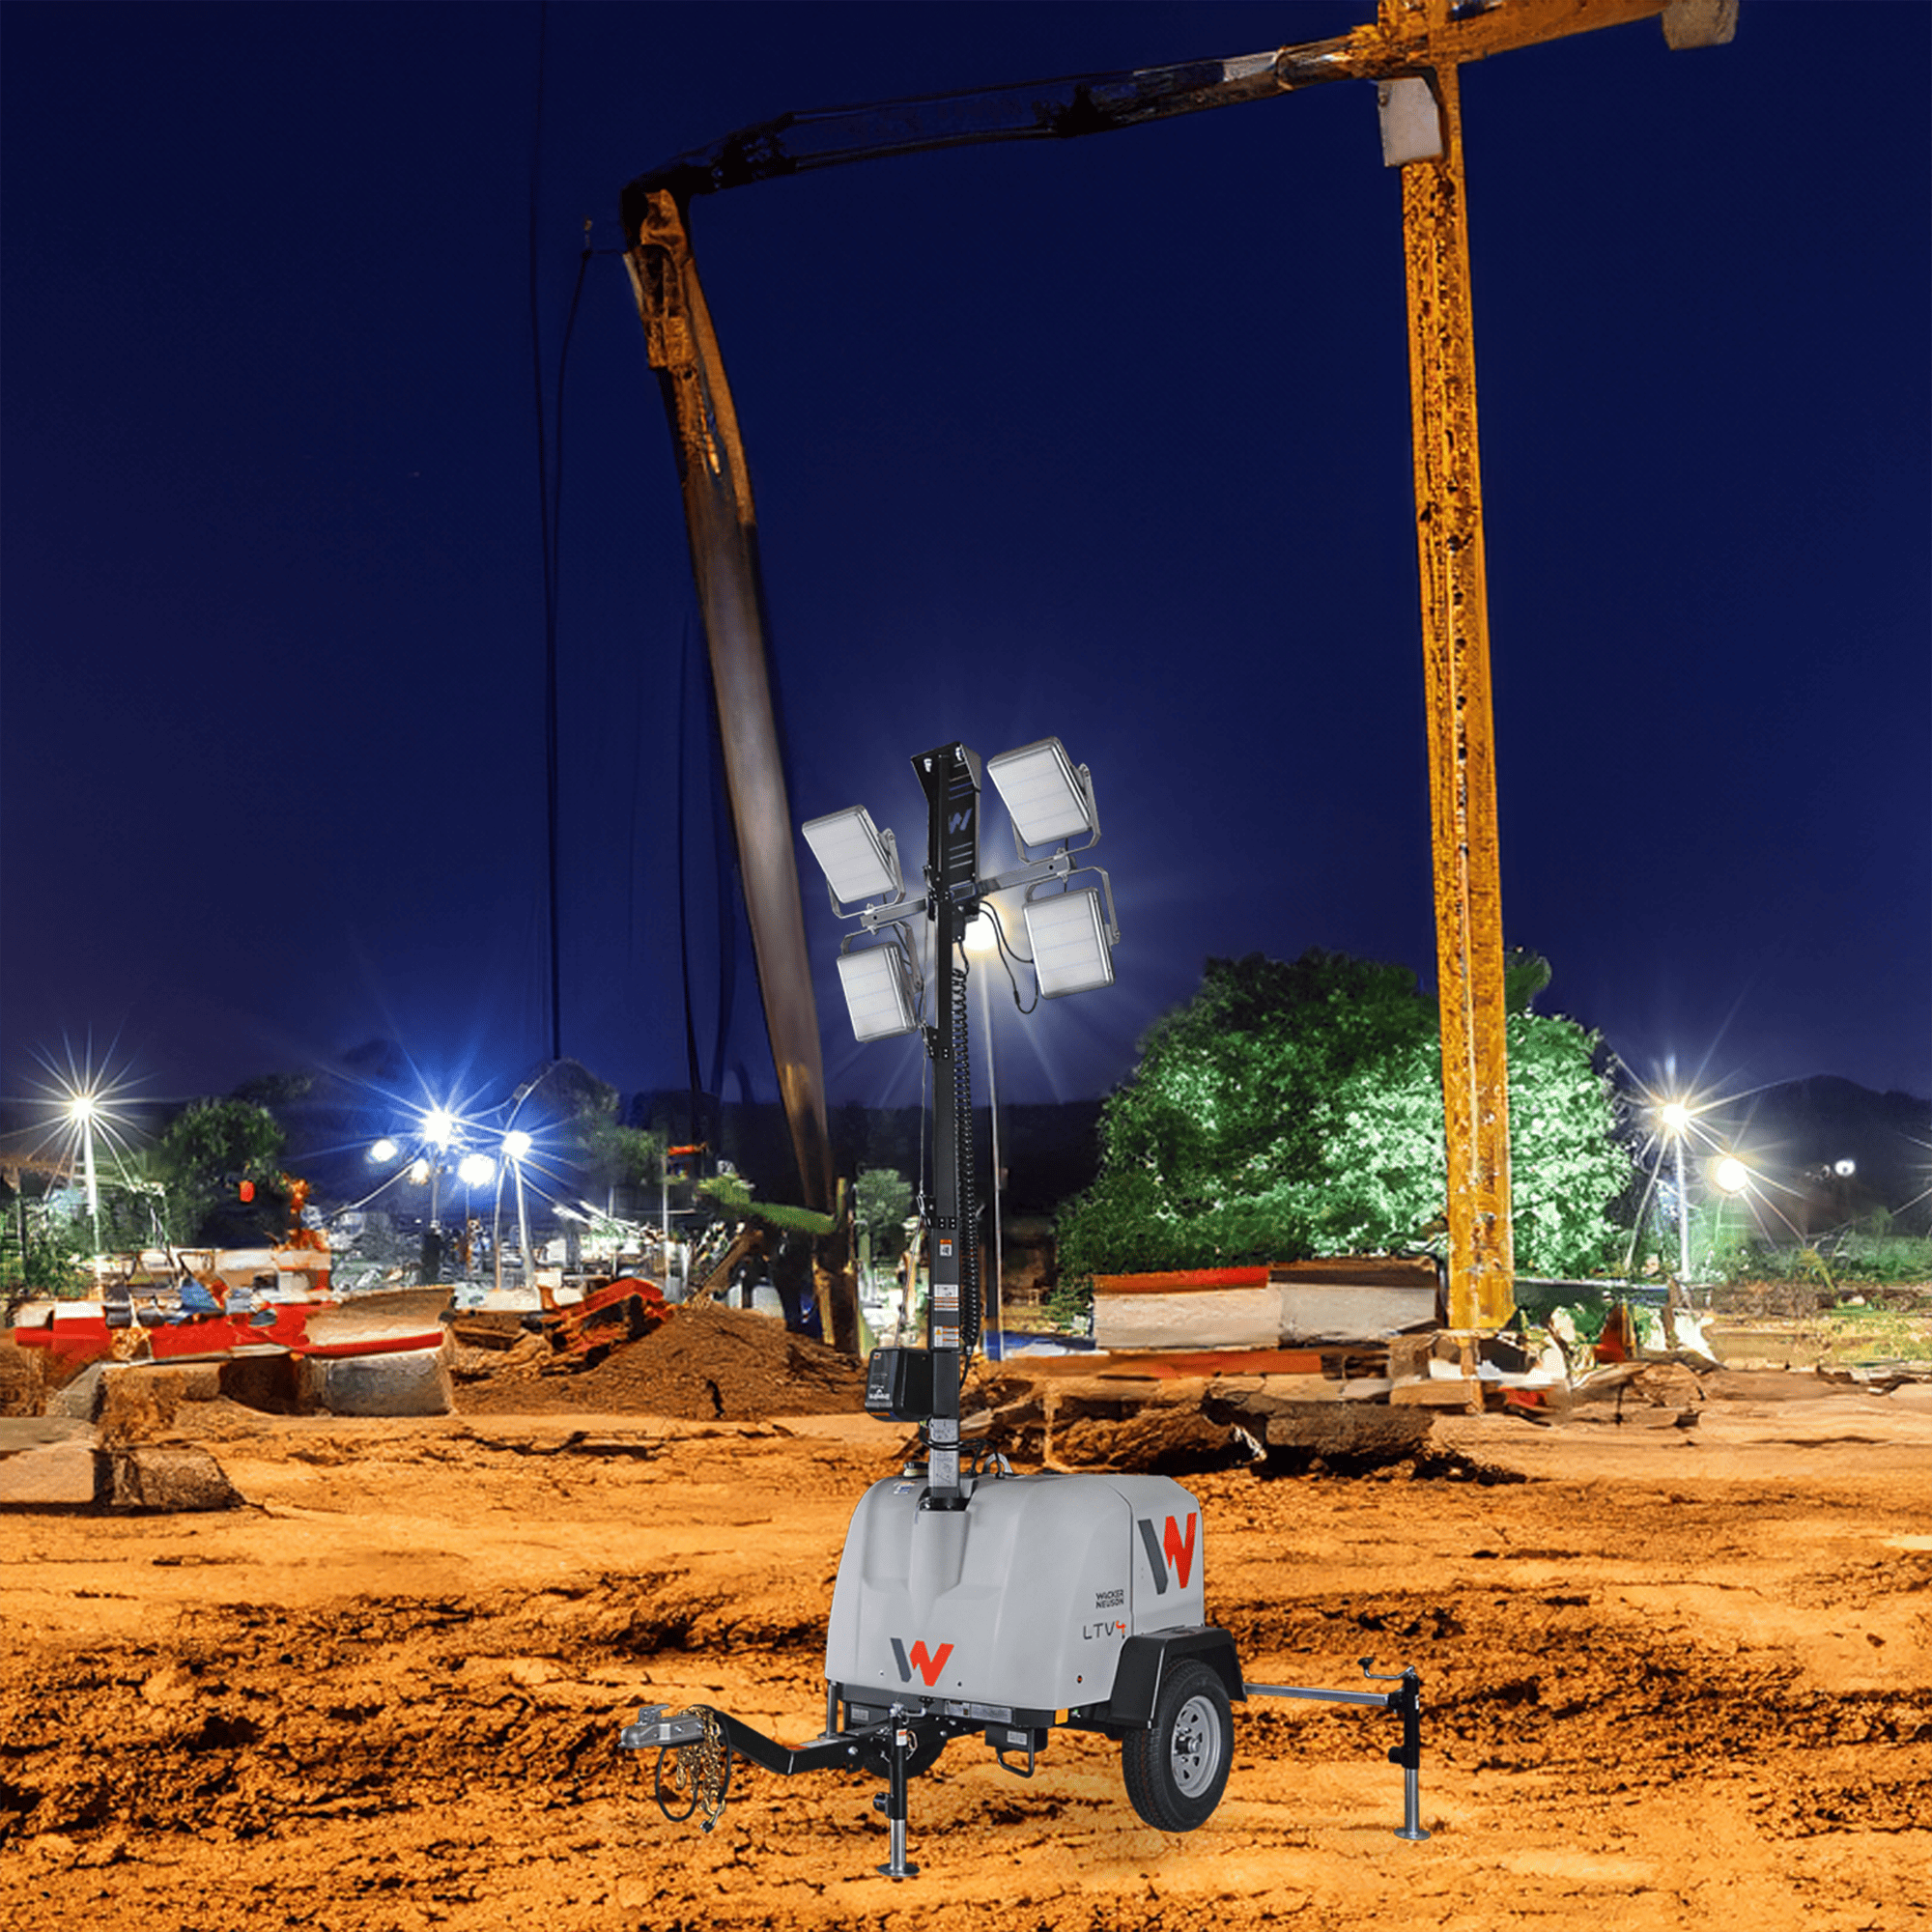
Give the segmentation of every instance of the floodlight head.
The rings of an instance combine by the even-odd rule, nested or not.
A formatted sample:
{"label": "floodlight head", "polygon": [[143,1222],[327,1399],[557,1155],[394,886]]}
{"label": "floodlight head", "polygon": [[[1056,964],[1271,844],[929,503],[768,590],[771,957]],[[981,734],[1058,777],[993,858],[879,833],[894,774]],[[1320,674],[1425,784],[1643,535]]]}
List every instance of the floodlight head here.
{"label": "floodlight head", "polygon": [[1074,767],[1059,738],[1048,738],[988,759],[985,769],[1001,797],[1023,846],[1046,845],[1097,834],[1097,820],[1090,779],[1084,767]]}
{"label": "floodlight head", "polygon": [[494,1162],[489,1155],[473,1152],[465,1156],[458,1167],[458,1179],[468,1187],[478,1187],[486,1185],[493,1179],[496,1171]]}
{"label": "floodlight head", "polygon": [[1023,910],[1040,998],[1053,998],[1112,984],[1114,980],[1108,930],[1098,891],[1089,889],[1028,901]]}
{"label": "floodlight head", "polygon": [[368,1160],[377,1163],[384,1163],[392,1160],[397,1156],[399,1150],[397,1143],[391,1138],[384,1136],[374,1143],[368,1151]]}
{"label": "floodlight head", "polygon": [[1725,1195],[1736,1195],[1746,1192],[1751,1184],[1751,1173],[1745,1163],[1733,1155],[1726,1154],[1717,1161],[1712,1171],[1713,1183]]}
{"label": "floodlight head", "polygon": [[828,881],[836,905],[901,896],[903,889],[895,840],[890,831],[880,832],[864,807],[855,807],[817,818],[803,825],[802,833]]}
{"label": "floodlight head", "polygon": [[423,1137],[428,1143],[440,1149],[447,1149],[456,1129],[454,1118],[444,1107],[431,1107],[425,1111],[422,1120]]}
{"label": "floodlight head", "polygon": [[839,954],[838,965],[855,1037],[861,1041],[894,1037],[913,1031],[917,1023],[909,964],[903,948],[895,941]]}
{"label": "floodlight head", "polygon": [[511,1162],[520,1162],[529,1154],[533,1144],[531,1136],[524,1130],[512,1129],[504,1135],[502,1143],[504,1153]]}

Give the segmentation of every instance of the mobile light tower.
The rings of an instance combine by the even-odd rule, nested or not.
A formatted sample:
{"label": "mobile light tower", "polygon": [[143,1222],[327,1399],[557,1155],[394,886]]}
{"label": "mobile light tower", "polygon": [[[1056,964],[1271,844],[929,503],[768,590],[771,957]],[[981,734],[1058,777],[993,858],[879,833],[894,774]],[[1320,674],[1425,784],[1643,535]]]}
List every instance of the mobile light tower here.
{"label": "mobile light tower", "polygon": [[[1217,1807],[1235,1761],[1231,1701],[1263,1694],[1345,1702],[1399,1713],[1405,1738],[1389,1756],[1405,1769],[1404,1838],[1419,1839],[1420,1693],[1414,1669],[1379,1678],[1395,1690],[1323,1690],[1245,1682],[1232,1634],[1206,1620],[1206,1527],[1200,1500],[1168,1476],[1115,1472],[1017,1474],[987,1444],[962,1455],[959,1378],[981,1326],[972,1162],[966,930],[989,898],[1017,893],[1038,994],[1049,999],[1111,983],[1119,930],[1106,872],[1080,863],[1099,837],[1091,778],[1053,738],[985,762],[1013,826],[1016,864],[1008,871],[980,874],[980,758],[956,741],[913,758],[929,809],[923,892],[909,892],[894,836],[857,807],[813,820],[801,829],[826,875],[835,913],[857,926],[840,947],[838,972],[855,1033],[862,1041],[922,1032],[934,1069],[934,1185],[924,1204],[931,1258],[926,1347],[875,1349],[867,1365],[867,1409],[921,1428],[921,1454],[861,1496],[839,1560],[827,1632],[825,1729],[803,1745],[785,1746],[724,1711],[645,1706],[619,1736],[624,1747],[658,1750],[655,1793],[666,1817],[718,1819],[726,1801],[733,1751],[781,1776],[824,1768],[882,1775],[890,1857],[877,1869],[896,1881],[918,1873],[906,1857],[907,1786],[953,1739],[980,1733],[1005,1770],[1029,1778],[1054,1729],[1083,1729],[1119,1742],[1126,1795],[1141,1819],[1169,1833],[1196,1830]],[[920,967],[929,934],[932,998]]]}
{"label": "mobile light tower", "polygon": [[[927,802],[927,850],[923,895],[909,895],[893,832],[877,828],[865,807],[852,808],[807,822],[802,834],[825,874],[834,913],[859,927],[842,944],[838,967],[855,1035],[863,1041],[923,1031],[934,1076],[933,1190],[927,1217],[931,1259],[926,1348],[877,1350],[868,1370],[867,1408],[923,1425],[928,1454],[925,1507],[949,1512],[965,1507],[959,1475],[959,1391],[962,1361],[979,1343],[984,1303],[979,1265],[966,969],[960,955],[976,917],[996,918],[986,900],[1018,893],[1040,998],[1055,998],[1110,984],[1119,931],[1108,874],[1080,862],[1099,839],[1099,822],[1090,772],[1072,763],[1060,740],[1050,737],[999,755],[984,764],[1012,825],[1015,865],[982,877],[980,831],[981,759],[957,741],[913,757]],[[925,1017],[920,944],[910,922],[923,917],[931,938],[933,999]],[[1098,884],[1075,888],[1072,879],[1090,871]]]}

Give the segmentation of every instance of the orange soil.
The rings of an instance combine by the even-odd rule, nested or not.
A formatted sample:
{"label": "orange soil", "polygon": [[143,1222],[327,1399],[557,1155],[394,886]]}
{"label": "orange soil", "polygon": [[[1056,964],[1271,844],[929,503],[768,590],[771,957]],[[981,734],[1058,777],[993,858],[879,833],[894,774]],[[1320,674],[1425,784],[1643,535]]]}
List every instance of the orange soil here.
{"label": "orange soil", "polygon": [[872,1781],[736,1770],[732,1803],[714,1834],[662,1822],[649,1799],[649,1764],[615,1744],[639,1702],[713,1702],[789,1741],[818,1730],[824,1613],[849,1511],[864,1484],[892,1467],[901,1434],[845,1414],[751,1425],[573,1412],[356,1422],[185,1404],[173,1427],[209,1446],[252,1508],[193,1518],[16,1514],[0,1520],[0,1927],[9,1932],[263,1932],[274,1928],[704,1932],[734,1927],[1127,1928],[1686,1926],[1820,1932],[1932,1926],[1932,1390],[1769,1403],[1708,1401],[1693,1431],[1586,1419],[1553,1430],[1497,1416],[1439,1421],[1429,1474],[1192,1477],[1207,1509],[1208,1603],[1257,1681],[1350,1686],[1361,1653],[1425,1681],[1424,1845],[1397,1841],[1402,1777],[1382,1760],[1395,1720],[1328,1706],[1254,1701],[1236,1708],[1236,1764],[1222,1806],[1200,1833],[1172,1838],[1140,1825],[1122,1796],[1116,1747],[1057,1734],[1031,1782],[1009,1777],[977,1741],[955,1744],[911,1793],[912,1882],[888,1882]]}

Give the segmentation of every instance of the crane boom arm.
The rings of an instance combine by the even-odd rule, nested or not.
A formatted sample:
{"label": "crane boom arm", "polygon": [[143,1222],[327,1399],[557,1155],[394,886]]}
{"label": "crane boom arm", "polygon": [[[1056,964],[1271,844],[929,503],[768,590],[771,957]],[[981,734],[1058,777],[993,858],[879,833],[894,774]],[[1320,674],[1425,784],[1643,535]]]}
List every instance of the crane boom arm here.
{"label": "crane boom arm", "polygon": [[[624,190],[623,213],[627,236],[637,233],[652,190],[668,190],[682,205],[692,196],[849,163],[971,145],[1084,136],[1263,99],[1339,80],[1387,79],[1467,63],[1548,40],[1663,14],[1673,45],[1730,35],[1737,0],[1396,0],[1374,21],[1345,35],[1236,56],[1063,77],[887,101],[792,112],[735,130],[707,146],[688,151],[641,175]],[[1697,30],[1707,14],[1719,23]]]}

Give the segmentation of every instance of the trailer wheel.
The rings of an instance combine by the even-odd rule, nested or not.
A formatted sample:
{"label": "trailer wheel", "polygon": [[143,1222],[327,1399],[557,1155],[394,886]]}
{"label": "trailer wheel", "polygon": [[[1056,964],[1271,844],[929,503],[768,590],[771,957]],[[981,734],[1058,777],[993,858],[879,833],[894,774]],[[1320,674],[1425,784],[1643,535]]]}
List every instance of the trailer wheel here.
{"label": "trailer wheel", "polygon": [[1126,1792],[1138,1815],[1151,1826],[1169,1832],[1192,1831],[1208,1821],[1223,1795],[1232,1761],[1233,1730],[1230,1701],[1216,1670],[1195,1658],[1179,1662],[1162,1682],[1150,1731],[1131,1733],[1122,1740],[1122,1769]]}

